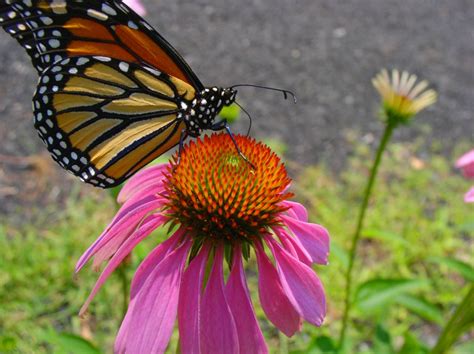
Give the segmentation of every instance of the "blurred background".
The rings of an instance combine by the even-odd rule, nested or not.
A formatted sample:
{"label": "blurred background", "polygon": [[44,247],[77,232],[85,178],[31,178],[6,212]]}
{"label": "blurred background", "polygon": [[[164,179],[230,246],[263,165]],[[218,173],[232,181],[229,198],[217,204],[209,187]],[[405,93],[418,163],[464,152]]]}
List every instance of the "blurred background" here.
{"label": "blurred background", "polygon": [[[405,69],[429,81],[439,94],[439,101],[417,117],[409,127],[397,130],[388,155],[384,161],[373,207],[369,214],[359,273],[361,283],[375,277],[405,279],[430,279],[429,284],[413,288],[414,293],[390,304],[391,318],[376,308],[373,312],[360,308],[360,320],[350,334],[357,352],[383,352],[376,349],[377,332],[390,332],[392,346],[398,350],[404,346],[410,333],[424,346],[433,345],[443,324],[462,296],[460,290],[473,279],[473,207],[463,203],[462,196],[469,185],[452,167],[456,158],[473,146],[474,72],[474,3],[470,0],[343,0],[250,0],[230,1],[204,0],[186,1],[142,0],[148,12],[145,17],[184,57],[204,84],[222,86],[247,83],[279,87],[294,91],[298,98],[296,106],[277,93],[249,88],[240,88],[238,100],[253,117],[252,135],[267,142],[283,156],[293,178],[296,196],[311,208],[311,221],[327,226],[333,238],[331,266],[318,269],[331,299],[327,325],[320,330],[305,326],[303,334],[285,342],[268,324],[262,326],[273,351],[305,352],[324,335],[334,336],[340,325],[342,277],[348,244],[373,151],[383,128],[377,116],[379,99],[369,80],[383,67]],[[83,321],[75,316],[96,275],[88,267],[76,281],[72,277],[74,262],[106,225],[114,213],[115,205],[108,193],[81,183],[55,165],[34,131],[30,101],[38,77],[22,48],[2,30],[0,40],[0,244],[4,254],[0,259],[0,352],[52,352],[59,340],[54,333],[72,333],[88,339],[97,347],[109,353],[121,314],[111,304],[120,292],[120,279],[112,279],[97,299],[91,316]],[[138,264],[155,243],[156,239],[138,250],[132,261]],[[234,133],[246,133],[248,121],[243,117],[233,124]],[[458,260],[466,266],[464,276],[446,262],[446,258]],[[469,345],[473,332],[462,337],[461,345]]]}

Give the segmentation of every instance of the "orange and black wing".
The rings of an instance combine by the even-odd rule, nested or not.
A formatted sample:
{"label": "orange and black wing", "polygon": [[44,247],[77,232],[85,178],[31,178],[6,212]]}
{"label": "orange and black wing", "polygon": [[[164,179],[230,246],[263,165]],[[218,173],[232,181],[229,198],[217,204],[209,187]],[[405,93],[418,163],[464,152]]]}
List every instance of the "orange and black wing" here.
{"label": "orange and black wing", "polygon": [[42,72],[33,101],[35,125],[41,138],[56,161],[63,167],[84,181],[103,188],[107,188],[120,184],[138,170],[178,143],[185,125],[179,115],[182,105],[190,102],[195,96],[195,90],[191,85],[180,79],[160,72],[150,67],[103,56],[83,56],[62,59]]}
{"label": "orange and black wing", "polygon": [[198,91],[203,90],[203,85],[177,51],[158,33],[145,21],[128,7],[120,0],[0,0],[0,25],[24,47],[31,58],[34,66],[40,73],[55,62],[68,58],[78,56],[105,56],[131,63],[144,63],[191,85]]}

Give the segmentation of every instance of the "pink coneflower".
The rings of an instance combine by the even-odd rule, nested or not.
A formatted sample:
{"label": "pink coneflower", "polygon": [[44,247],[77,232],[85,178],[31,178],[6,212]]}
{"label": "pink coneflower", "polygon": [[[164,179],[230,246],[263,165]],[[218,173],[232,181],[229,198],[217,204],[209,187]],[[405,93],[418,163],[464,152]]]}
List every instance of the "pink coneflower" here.
{"label": "pink coneflower", "polygon": [[138,14],[141,16],[143,16],[147,14],[146,10],[144,6],[140,0],[124,0],[123,2],[126,4]]}
{"label": "pink coneflower", "polygon": [[[119,353],[160,353],[166,350],[177,316],[180,340],[180,348],[183,353],[264,353],[268,351],[255,314],[247,285],[243,262],[255,251],[258,268],[258,289],[261,306],[269,320],[288,337],[300,330],[303,320],[318,326],[322,324],[327,310],[323,286],[311,267],[313,263],[326,265],[329,248],[329,234],[323,227],[308,222],[307,211],[301,204],[286,200],[293,195],[287,192],[290,180],[281,161],[268,147],[249,138],[236,136],[237,144],[255,167],[254,169],[238,155],[230,137],[225,134],[217,134],[189,144],[183,151],[180,162],[154,166],[142,171],[130,179],[117,198],[123,205],[107,229],[85,253],[77,264],[77,272],[93,256],[95,268],[104,262],[108,262],[81,312],[85,311],[90,302],[106,279],[140,241],[167,222],[177,230],[172,235],[152,251],[139,267],[132,282],[129,307],[116,339],[115,350]],[[224,273],[224,264],[229,264],[228,277]]]}
{"label": "pink coneflower", "polygon": [[[474,179],[474,149],[462,155],[456,162],[456,167],[462,170],[465,177],[469,179]],[[465,202],[470,203],[474,202],[474,186],[466,193],[464,198]]]}

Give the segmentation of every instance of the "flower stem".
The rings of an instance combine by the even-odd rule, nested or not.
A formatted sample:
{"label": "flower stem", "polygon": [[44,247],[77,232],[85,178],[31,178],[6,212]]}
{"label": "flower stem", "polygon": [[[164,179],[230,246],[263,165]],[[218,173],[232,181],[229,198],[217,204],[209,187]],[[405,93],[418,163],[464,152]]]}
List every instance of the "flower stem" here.
{"label": "flower stem", "polygon": [[345,290],[344,309],[342,325],[339,341],[339,348],[343,348],[346,333],[351,305],[352,289],[352,272],[357,251],[358,242],[359,242],[364,220],[370,197],[381,160],[384,151],[396,125],[394,123],[388,122],[386,125],[385,130],[381,139],[380,144],[376,153],[374,162],[371,170],[369,179],[365,189],[363,201],[360,208],[357,226],[352,241],[349,257],[349,263],[345,275],[346,283]]}
{"label": "flower stem", "polygon": [[457,308],[446,326],[443,330],[436,344],[430,354],[441,354],[447,352],[449,348],[453,345],[457,338],[467,329],[474,324],[474,312],[473,308],[474,304],[474,284],[472,284],[468,292],[460,304]]}
{"label": "flower stem", "polygon": [[127,258],[126,261],[121,264],[118,268],[118,274],[121,280],[122,286],[122,295],[123,299],[122,308],[122,319],[124,318],[126,314],[128,309],[129,299],[129,280],[127,274],[127,270],[130,262]]}
{"label": "flower stem", "polygon": [[279,331],[278,333],[279,335],[279,353],[282,354],[287,354],[289,353],[288,344],[288,339],[283,333]]}

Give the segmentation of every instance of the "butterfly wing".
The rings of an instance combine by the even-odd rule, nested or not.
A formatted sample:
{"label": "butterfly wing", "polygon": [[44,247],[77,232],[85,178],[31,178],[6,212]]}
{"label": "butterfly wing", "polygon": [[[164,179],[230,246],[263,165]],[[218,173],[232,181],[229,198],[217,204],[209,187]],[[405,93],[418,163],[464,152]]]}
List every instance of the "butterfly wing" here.
{"label": "butterfly wing", "polygon": [[183,80],[159,72],[149,67],[108,57],[81,56],[63,59],[42,72],[33,101],[35,125],[41,138],[54,158],[61,166],[87,182],[100,187],[106,188],[118,185],[138,170],[178,143],[185,125],[179,117],[179,111],[183,104],[189,103],[195,96],[195,89]]}
{"label": "butterfly wing", "polygon": [[202,84],[184,60],[174,48],[145,21],[120,0],[107,0],[103,1],[85,0],[0,0],[0,25],[24,47],[31,58],[34,66],[40,73],[55,62],[74,56],[105,56],[132,63],[144,63],[192,85],[198,92],[204,88]]}

